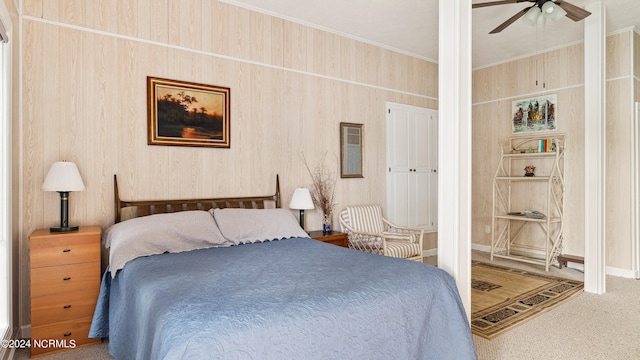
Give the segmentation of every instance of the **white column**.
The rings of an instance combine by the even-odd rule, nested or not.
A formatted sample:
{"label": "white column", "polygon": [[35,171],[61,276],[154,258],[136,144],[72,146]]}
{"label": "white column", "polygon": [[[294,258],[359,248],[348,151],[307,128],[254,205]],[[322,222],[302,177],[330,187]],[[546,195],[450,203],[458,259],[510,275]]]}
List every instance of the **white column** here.
{"label": "white column", "polygon": [[[631,135],[632,153],[631,162],[632,160],[632,167],[631,171],[633,177],[631,197],[634,201],[632,203],[632,229],[631,234],[633,258],[632,267],[635,279],[640,279],[640,236],[639,232],[640,222],[640,204],[637,200],[640,193],[639,165],[640,157],[639,149],[640,147],[640,102],[634,102],[634,117],[632,120],[632,131]],[[632,32],[631,36],[634,36],[635,32]],[[632,46],[637,46],[640,44],[635,44]],[[631,97],[633,101],[633,94]]]}
{"label": "white column", "polygon": [[452,275],[455,279],[468,316],[471,314],[471,131],[471,68],[472,64],[471,53],[471,9],[471,0],[439,0],[439,140],[438,161],[439,167],[438,190],[438,266]]}
{"label": "white column", "polygon": [[585,105],[585,233],[585,270],[584,277],[585,291],[600,294],[606,292],[605,279],[605,214],[606,134],[606,6],[600,1],[586,6],[586,10],[593,13],[585,19],[584,29]]}

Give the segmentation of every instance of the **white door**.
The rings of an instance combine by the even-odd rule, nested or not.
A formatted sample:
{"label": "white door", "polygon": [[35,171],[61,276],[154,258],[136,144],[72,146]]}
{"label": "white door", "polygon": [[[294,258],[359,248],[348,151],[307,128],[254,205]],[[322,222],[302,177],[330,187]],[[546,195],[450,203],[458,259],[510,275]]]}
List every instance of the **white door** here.
{"label": "white door", "polygon": [[387,208],[386,215],[390,221],[402,226],[418,226],[430,231],[435,231],[437,227],[437,111],[399,104],[387,103]]}
{"label": "white door", "polygon": [[387,108],[387,112],[388,116],[387,121],[387,208],[386,215],[389,220],[394,223],[401,226],[409,226],[409,185],[410,161],[408,140],[409,128],[409,112],[405,111]]}

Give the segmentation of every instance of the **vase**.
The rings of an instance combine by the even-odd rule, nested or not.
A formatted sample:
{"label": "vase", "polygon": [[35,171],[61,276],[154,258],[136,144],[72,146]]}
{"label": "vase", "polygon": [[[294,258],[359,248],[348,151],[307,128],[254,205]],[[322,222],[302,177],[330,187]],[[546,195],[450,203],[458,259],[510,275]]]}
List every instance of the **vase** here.
{"label": "vase", "polygon": [[331,231],[331,219],[330,215],[325,214],[324,216],[323,214],[323,223],[322,227],[323,229],[323,233],[330,233]]}

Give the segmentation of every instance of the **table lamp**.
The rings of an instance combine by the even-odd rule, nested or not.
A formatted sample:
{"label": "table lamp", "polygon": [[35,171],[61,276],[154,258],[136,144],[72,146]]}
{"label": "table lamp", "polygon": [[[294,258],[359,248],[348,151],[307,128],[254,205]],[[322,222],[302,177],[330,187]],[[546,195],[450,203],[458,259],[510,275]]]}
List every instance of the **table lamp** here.
{"label": "table lamp", "polygon": [[310,192],[307,188],[297,188],[295,190],[290,203],[289,206],[290,209],[298,209],[300,213],[300,225],[304,231],[305,228],[304,223],[304,210],[314,209],[314,205],[311,197]]}
{"label": "table lamp", "polygon": [[55,191],[59,193],[61,201],[60,212],[60,227],[51,227],[50,232],[64,232],[78,230],[79,226],[68,226],[68,204],[69,192],[76,191],[83,191],[85,188],[77,167],[75,163],[71,162],[62,161],[56,162],[52,165],[42,186],[42,191]]}

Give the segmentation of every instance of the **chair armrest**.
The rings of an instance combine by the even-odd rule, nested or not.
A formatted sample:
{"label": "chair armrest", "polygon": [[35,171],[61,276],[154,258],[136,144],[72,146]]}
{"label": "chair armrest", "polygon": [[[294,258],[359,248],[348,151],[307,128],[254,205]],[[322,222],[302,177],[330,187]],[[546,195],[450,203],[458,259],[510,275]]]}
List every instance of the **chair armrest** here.
{"label": "chair armrest", "polygon": [[405,241],[414,242],[414,237],[415,237],[413,233],[388,232],[383,232],[382,235],[383,236],[385,240]]}
{"label": "chair armrest", "polygon": [[386,227],[394,229],[410,231],[417,232],[424,232],[424,229],[422,228],[411,227],[407,227],[396,225],[388,221],[388,220],[384,218],[382,219]]}
{"label": "chair armrest", "polygon": [[358,231],[349,226],[341,218],[340,221],[343,232],[347,232],[349,247],[350,248],[362,251],[380,254],[384,254],[385,244],[382,234]]}
{"label": "chair armrest", "polygon": [[387,219],[383,218],[383,222],[385,225],[385,234],[398,234],[411,235],[413,238],[412,242],[419,243],[421,248],[423,243],[424,228],[405,227],[396,225],[388,221]]}

